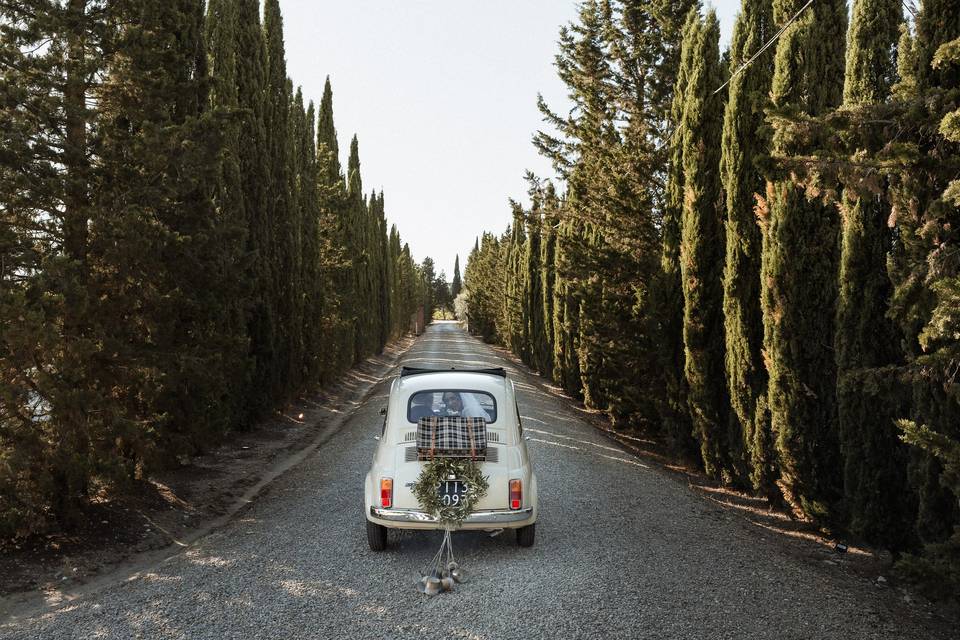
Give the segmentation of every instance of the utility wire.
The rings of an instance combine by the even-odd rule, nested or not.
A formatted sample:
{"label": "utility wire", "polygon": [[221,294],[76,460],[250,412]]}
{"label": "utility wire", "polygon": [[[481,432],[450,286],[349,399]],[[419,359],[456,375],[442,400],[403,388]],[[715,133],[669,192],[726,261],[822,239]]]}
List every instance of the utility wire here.
{"label": "utility wire", "polygon": [[[715,95],[723,89],[738,75],[760,56],[765,51],[774,44],[792,23],[796,21],[807,8],[812,4],[814,0],[808,0],[763,46],[746,61],[742,64],[731,74],[730,78],[716,89],[711,95]],[[681,127],[677,126],[666,138],[666,144],[672,144],[674,136],[682,131]],[[910,6],[904,1],[904,6],[913,13]]]}
{"label": "utility wire", "polygon": [[714,95],[728,85],[730,81],[738,75],[745,69],[775,42],[786,30],[813,2],[813,0],[808,0],[808,2],[795,13],[771,39],[764,44],[759,50],[732,73],[729,79],[725,82],[713,92]]}

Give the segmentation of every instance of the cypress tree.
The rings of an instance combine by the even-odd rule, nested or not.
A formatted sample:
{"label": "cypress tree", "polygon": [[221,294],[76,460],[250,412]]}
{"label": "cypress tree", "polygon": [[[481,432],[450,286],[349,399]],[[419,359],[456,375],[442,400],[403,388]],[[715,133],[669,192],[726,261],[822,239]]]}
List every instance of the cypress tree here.
{"label": "cypress tree", "polygon": [[287,385],[290,390],[297,390],[302,386],[307,367],[304,346],[304,314],[307,296],[306,291],[307,286],[304,280],[303,259],[304,240],[303,229],[307,206],[305,193],[307,186],[300,178],[305,167],[304,148],[307,125],[305,107],[301,88],[293,91],[292,80],[287,78],[287,90],[290,97],[287,142],[289,181],[289,210],[290,224],[286,241],[287,251],[290,255],[289,265],[291,270],[285,279],[288,292],[292,333],[290,341],[290,361]]}
{"label": "cypress tree", "polygon": [[584,404],[590,408],[601,409],[605,407],[604,383],[602,365],[604,343],[601,337],[605,322],[603,301],[604,284],[599,277],[591,276],[591,272],[596,273],[597,269],[591,269],[590,261],[602,262],[605,244],[602,234],[596,226],[588,222],[578,229],[577,247],[581,253],[577,256],[578,273],[577,278],[577,290],[580,296],[577,321],[578,333],[576,340],[576,355]]}
{"label": "cypress tree", "polygon": [[[836,296],[838,222],[833,211],[818,201],[808,199],[802,187],[781,176],[768,184],[761,272],[765,354],[769,373],[769,401],[772,427],[785,488],[807,513],[824,519],[838,500],[840,464],[836,426],[836,378],[832,342]],[[815,117],[839,105],[842,97],[843,69],[847,8],[844,0],[830,0],[810,5],[782,34],[777,45],[771,95],[775,109],[794,109]],[[804,5],[798,0],[774,0],[774,22],[782,25]],[[773,154],[790,155],[791,139],[774,135]]]}
{"label": "cypress tree", "polygon": [[532,209],[526,221],[526,242],[524,248],[524,270],[525,292],[524,297],[528,361],[530,365],[543,375],[549,375],[550,367],[546,360],[545,347],[546,339],[543,318],[543,299],[544,295],[540,262],[541,256],[541,204],[540,194],[535,191]]}
{"label": "cypress tree", "polygon": [[366,209],[365,228],[365,251],[367,258],[367,276],[368,287],[366,320],[367,318],[367,336],[364,356],[374,353],[379,353],[382,347],[381,338],[380,318],[381,312],[380,305],[382,270],[382,264],[380,258],[380,250],[381,246],[379,230],[379,199],[375,191],[369,195],[369,203]]}
{"label": "cypress tree", "polygon": [[170,3],[132,2],[118,6],[117,50],[99,93],[98,107],[108,126],[102,127],[99,165],[103,181],[96,193],[98,217],[91,223],[91,253],[100,264],[93,284],[102,303],[97,315],[104,351],[111,354],[117,368],[103,384],[125,403],[116,420],[113,445],[122,452],[117,458],[136,456],[133,468],[155,463],[158,455],[189,455],[214,443],[232,424],[222,402],[231,395],[230,380],[221,373],[239,344],[227,321],[238,294],[227,237],[232,236],[233,218],[217,217],[212,198],[220,169],[222,127],[208,108],[206,56],[203,39],[203,3],[195,0],[178,0]]}
{"label": "cypress tree", "polygon": [[[754,211],[757,199],[764,193],[764,179],[756,163],[760,155],[767,153],[770,138],[765,132],[763,110],[767,103],[773,72],[773,50],[768,50],[730,80],[722,138],[722,174],[726,199],[726,253],[723,307],[724,312],[726,376],[733,418],[738,420],[751,482],[755,489],[770,497],[777,495],[775,461],[767,405],[767,375],[762,358],[763,326],[760,305],[760,257],[762,240]],[[730,49],[732,72],[752,57],[774,34],[771,0],[744,0],[740,14],[735,24]]]}
{"label": "cypress tree", "polygon": [[244,425],[248,415],[246,398],[251,378],[250,363],[248,356],[247,317],[251,294],[251,287],[244,271],[247,238],[251,224],[244,196],[240,157],[241,149],[237,57],[239,20],[238,3],[221,0],[212,0],[208,3],[206,22],[206,41],[209,54],[211,84],[210,105],[214,114],[222,118],[222,142],[219,163],[219,172],[213,195],[213,206],[220,224],[224,229],[224,244],[220,247],[233,281],[237,283],[239,296],[224,301],[224,307],[229,310],[224,316],[227,334],[235,336],[237,351],[224,354],[224,375],[229,377],[231,422]]}
{"label": "cypress tree", "polygon": [[432,258],[426,257],[419,266],[420,274],[420,278],[427,284],[426,295],[426,302],[424,310],[425,317],[427,322],[432,317],[437,305],[437,299],[435,293],[434,283],[436,279],[435,264]]}
{"label": "cypress tree", "polygon": [[525,266],[524,261],[526,239],[524,215],[522,208],[518,203],[511,201],[512,213],[512,221],[509,238],[503,248],[505,252],[505,281],[502,318],[503,325],[500,332],[511,351],[523,360],[528,361],[529,349],[526,298]]}
{"label": "cypress tree", "polygon": [[375,247],[378,253],[377,259],[378,265],[379,314],[378,319],[379,337],[376,352],[380,353],[392,337],[390,308],[392,269],[390,264],[389,243],[386,224],[385,211],[385,199],[382,189],[376,200],[375,217]]}
{"label": "cypress tree", "polygon": [[457,254],[455,258],[455,262],[453,276],[451,283],[451,295],[455,298],[459,295],[463,287],[459,263],[459,255]]}
{"label": "cypress tree", "polygon": [[317,176],[317,159],[315,146],[316,134],[314,105],[310,101],[305,113],[301,111],[299,115],[297,154],[296,164],[301,225],[300,241],[301,251],[301,315],[303,342],[302,357],[303,375],[307,381],[314,384],[319,381],[325,363],[323,359],[324,341],[324,325],[323,318],[325,287],[322,270],[323,260],[321,242],[321,216]]}
{"label": "cypress tree", "polygon": [[350,293],[353,298],[349,308],[351,313],[343,319],[352,325],[353,349],[349,364],[359,361],[364,353],[365,336],[363,314],[365,313],[364,304],[366,300],[364,255],[363,254],[363,225],[366,207],[361,180],[358,139],[355,134],[351,141],[347,173],[347,190],[343,218],[345,247],[351,266],[350,274],[352,283]]}
{"label": "cypress tree", "polygon": [[270,300],[278,325],[276,387],[273,391],[275,400],[284,396],[285,381],[295,377],[295,349],[300,339],[295,314],[295,295],[297,278],[295,274],[295,203],[290,201],[293,191],[292,168],[293,150],[291,146],[291,92],[286,73],[285,50],[283,35],[283,22],[278,0],[265,0],[263,26],[266,49],[266,104],[265,115],[267,138],[267,156],[269,179],[266,183],[268,217],[275,231],[272,244],[269,248],[269,259],[273,267],[273,288]]}
{"label": "cypress tree", "polygon": [[392,339],[397,337],[406,331],[409,319],[403,315],[404,300],[402,298],[401,282],[402,274],[402,265],[400,264],[401,252],[400,236],[395,225],[391,225],[388,242],[388,271],[390,283],[390,329]]}
{"label": "cypress tree", "polygon": [[247,412],[252,418],[263,414],[273,407],[274,391],[282,384],[278,378],[277,345],[279,329],[275,306],[275,271],[272,256],[275,228],[268,207],[270,172],[268,159],[266,86],[267,82],[266,47],[260,21],[258,0],[237,0],[238,16],[236,66],[238,105],[241,111],[239,161],[242,180],[244,219],[248,220],[249,231],[246,237],[246,277],[251,289],[247,317],[247,333],[249,337],[249,357],[252,362],[252,372],[247,397]]}
{"label": "cypress tree", "polygon": [[[96,311],[90,290],[89,225],[94,213],[89,195],[94,175],[90,160],[95,153],[94,131],[100,116],[87,106],[92,84],[104,70],[103,43],[109,33],[109,14],[101,2],[73,0],[54,6],[43,0],[28,0],[0,6],[2,71],[0,77],[2,127],[0,131],[0,327],[0,365],[4,372],[0,404],[14,409],[0,416],[0,453],[6,468],[0,483],[0,533],[17,533],[22,527],[41,526],[49,514],[65,524],[73,521],[80,498],[85,496],[97,463],[96,443],[112,441],[102,418],[113,413],[109,397],[99,392],[91,354],[96,353],[98,339],[89,323]],[[97,414],[95,407],[101,405],[108,410]]]}
{"label": "cypress tree", "polygon": [[552,182],[548,182],[544,191],[544,216],[542,230],[540,264],[541,270],[540,277],[543,289],[542,323],[544,335],[540,359],[542,364],[541,372],[546,376],[555,380],[555,306],[556,268],[556,229],[559,224],[558,212],[559,202]]}
{"label": "cypress tree", "polygon": [[927,556],[918,567],[935,577],[941,589],[955,591],[960,582],[960,533],[956,527],[960,520],[960,477],[956,471],[960,453],[960,406],[956,370],[958,348],[956,312],[960,298],[960,273],[955,260],[957,245],[954,231],[960,224],[960,189],[952,159],[960,155],[960,130],[955,96],[960,80],[960,16],[953,1],[935,0],[924,2],[915,21],[915,34],[911,38],[905,31],[897,50],[900,81],[894,90],[897,101],[903,104],[892,130],[908,132],[907,147],[919,155],[916,159],[900,157],[897,148],[888,153],[895,166],[887,173],[893,207],[897,245],[887,265],[894,286],[890,314],[903,334],[906,364],[902,371],[911,388],[909,416],[899,421],[904,440],[915,446],[908,474],[917,499],[916,533],[927,546]]}
{"label": "cypress tree", "polygon": [[691,454],[695,447],[688,408],[686,379],[684,374],[683,319],[683,297],[680,262],[681,218],[683,203],[683,151],[682,118],[689,73],[693,64],[693,45],[699,17],[698,8],[693,8],[688,12],[683,28],[680,62],[674,87],[670,116],[673,132],[669,142],[670,149],[666,193],[661,232],[662,242],[661,271],[657,286],[660,306],[655,315],[659,325],[661,370],[664,378],[664,399],[659,411],[662,429],[675,451],[683,455]]}
{"label": "cypress tree", "polygon": [[574,397],[582,397],[582,381],[577,354],[578,350],[580,303],[574,278],[573,264],[578,233],[576,221],[565,219],[560,225],[557,236],[556,263],[557,282],[555,286],[554,321],[554,376],[564,389]]}
{"label": "cypress tree", "polygon": [[[884,193],[862,192],[853,186],[844,188],[841,206],[841,249],[835,344],[838,379],[838,424],[844,468],[843,481],[851,529],[873,540],[902,541],[905,535],[904,491],[906,459],[893,421],[902,412],[903,396],[876,374],[862,371],[897,363],[900,338],[885,315],[892,288],[885,266],[892,238],[886,224],[890,213]],[[895,52],[902,15],[902,3],[892,0],[858,0],[854,3],[847,54],[843,106],[850,108],[887,101],[896,72]]]}
{"label": "cypress tree", "polygon": [[712,92],[721,84],[719,52],[719,24],[712,10],[703,22],[684,32],[691,41],[683,46],[690,51],[692,63],[687,72],[681,127],[684,183],[681,222],[680,262],[684,299],[683,335],[685,352],[685,372],[691,418],[707,474],[730,480],[730,443],[727,437],[726,409],[727,401],[723,372],[723,324],[721,287],[723,232],[720,204],[721,189],[719,171],[722,97]]}
{"label": "cypress tree", "polygon": [[325,346],[328,357],[325,368],[331,376],[344,370],[352,364],[355,339],[353,321],[355,299],[353,275],[347,251],[347,234],[349,230],[345,189],[345,182],[339,157],[339,147],[333,114],[333,97],[329,76],[326,80],[318,116],[317,135],[317,156],[318,186],[322,221],[321,232],[324,249],[324,281],[331,284],[325,302],[324,312],[325,324],[330,328]]}

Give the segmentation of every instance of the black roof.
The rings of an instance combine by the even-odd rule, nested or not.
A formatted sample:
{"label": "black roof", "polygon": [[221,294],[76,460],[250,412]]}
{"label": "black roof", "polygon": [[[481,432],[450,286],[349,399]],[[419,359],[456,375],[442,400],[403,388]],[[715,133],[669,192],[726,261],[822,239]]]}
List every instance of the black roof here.
{"label": "black roof", "polygon": [[494,375],[506,378],[506,372],[503,367],[491,368],[487,368],[463,369],[454,367],[446,368],[423,368],[402,366],[400,374],[401,377],[430,373],[449,372],[468,373],[472,373]]}

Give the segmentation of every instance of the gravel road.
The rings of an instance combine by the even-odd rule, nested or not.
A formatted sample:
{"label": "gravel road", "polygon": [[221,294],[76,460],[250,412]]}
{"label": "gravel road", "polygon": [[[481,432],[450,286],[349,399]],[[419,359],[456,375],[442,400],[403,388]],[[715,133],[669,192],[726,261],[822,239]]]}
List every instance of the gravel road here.
{"label": "gravel road", "polygon": [[414,577],[439,547],[440,534],[422,533],[392,537],[389,551],[377,555],[367,549],[362,510],[362,483],[376,444],[388,381],[381,382],[335,436],[299,466],[272,484],[253,504],[230,523],[158,565],[64,603],[9,619],[0,624],[2,638],[192,638],[689,638],[946,638],[942,630],[900,605],[899,593],[784,550],[786,543],[694,493],[679,479],[622,450],[591,427],[568,401],[545,392],[541,383],[450,323],[432,325],[402,360],[406,365],[506,365],[518,386],[519,402],[540,487],[540,516],[535,547],[522,550],[508,533],[492,538],[482,533],[455,533],[454,548],[470,579],[454,592],[429,599],[414,590]]}

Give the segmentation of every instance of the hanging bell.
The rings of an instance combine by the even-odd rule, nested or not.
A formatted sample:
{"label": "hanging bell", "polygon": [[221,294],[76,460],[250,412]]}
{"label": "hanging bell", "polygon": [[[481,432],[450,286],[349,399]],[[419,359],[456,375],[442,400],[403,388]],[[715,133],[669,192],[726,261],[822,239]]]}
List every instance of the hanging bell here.
{"label": "hanging bell", "polygon": [[441,581],[442,586],[445,591],[452,591],[455,584],[455,580],[451,577],[444,577]]}
{"label": "hanging bell", "polygon": [[435,596],[443,590],[442,580],[432,576],[428,576],[425,581],[424,593],[429,596]]}
{"label": "hanging bell", "polygon": [[426,593],[426,587],[428,576],[422,576],[416,583],[416,588],[418,592],[422,593]]}
{"label": "hanging bell", "polygon": [[466,581],[466,577],[465,573],[461,568],[455,568],[450,571],[450,577],[457,583],[462,583]]}

